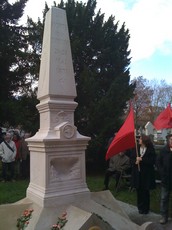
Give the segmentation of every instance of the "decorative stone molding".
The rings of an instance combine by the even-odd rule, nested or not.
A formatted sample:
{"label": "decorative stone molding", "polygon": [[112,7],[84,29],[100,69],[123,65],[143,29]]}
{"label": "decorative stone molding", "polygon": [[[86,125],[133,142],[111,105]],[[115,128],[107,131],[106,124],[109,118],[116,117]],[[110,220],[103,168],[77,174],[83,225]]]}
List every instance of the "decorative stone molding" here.
{"label": "decorative stone molding", "polygon": [[72,123],[72,115],[68,113],[67,113],[63,110],[62,110],[55,115],[54,116],[54,120],[53,120],[57,125],[63,122],[67,122]]}
{"label": "decorative stone molding", "polygon": [[67,122],[62,122],[61,124],[55,127],[55,131],[57,136],[61,139],[69,139],[76,138],[76,136],[77,128],[73,125]]}

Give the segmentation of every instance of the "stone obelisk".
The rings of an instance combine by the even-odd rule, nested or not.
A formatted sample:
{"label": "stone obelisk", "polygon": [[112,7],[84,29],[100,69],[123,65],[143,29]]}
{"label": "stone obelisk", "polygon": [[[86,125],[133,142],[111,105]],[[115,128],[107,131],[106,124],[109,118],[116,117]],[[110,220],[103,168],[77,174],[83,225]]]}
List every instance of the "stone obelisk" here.
{"label": "stone obelisk", "polygon": [[76,199],[77,196],[88,195],[90,194],[86,184],[85,165],[85,150],[90,138],[80,135],[74,125],[74,111],[77,105],[74,99],[76,96],[76,90],[73,67],[70,44],[66,13],[64,10],[54,7],[52,7],[47,13],[45,23],[43,41],[38,90],[38,98],[40,102],[37,106],[40,114],[40,128],[36,135],[29,139],[28,140],[31,160],[30,179],[30,183],[27,192],[27,197],[43,207],[51,206]]}

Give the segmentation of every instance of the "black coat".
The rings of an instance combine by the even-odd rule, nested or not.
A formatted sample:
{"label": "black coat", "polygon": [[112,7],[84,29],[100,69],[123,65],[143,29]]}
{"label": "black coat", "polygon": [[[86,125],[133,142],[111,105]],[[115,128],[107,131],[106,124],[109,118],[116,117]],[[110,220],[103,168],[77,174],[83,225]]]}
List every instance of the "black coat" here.
{"label": "black coat", "polygon": [[172,152],[167,144],[161,151],[157,158],[157,168],[161,177],[161,180],[162,186],[166,187],[166,188],[171,190],[172,188]]}
{"label": "black coat", "polygon": [[[139,165],[139,167],[135,164],[136,160],[136,152],[135,150],[132,156],[132,169],[131,186],[134,188],[139,189],[141,189],[139,188],[148,190],[153,189],[156,187],[155,178],[155,172],[156,154],[153,145],[149,147],[147,147],[147,148],[144,155],[143,154],[142,160]],[[138,146],[138,156],[140,156],[140,149]]]}

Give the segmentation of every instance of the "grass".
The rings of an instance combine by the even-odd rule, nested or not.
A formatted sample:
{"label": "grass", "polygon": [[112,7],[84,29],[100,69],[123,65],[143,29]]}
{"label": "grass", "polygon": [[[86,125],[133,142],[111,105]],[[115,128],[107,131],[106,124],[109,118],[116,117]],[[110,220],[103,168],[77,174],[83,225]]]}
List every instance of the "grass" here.
{"label": "grass", "polygon": [[[26,190],[29,184],[29,180],[18,180],[20,181],[12,182],[6,182],[4,183],[0,182],[0,204],[14,203],[15,202],[26,197]],[[116,199],[133,205],[136,205],[136,192],[134,191],[129,191],[129,190],[123,183],[122,185],[118,192],[115,191],[115,183],[114,179],[111,179],[109,188],[113,195]],[[102,191],[104,178],[104,175],[89,175],[86,177],[87,185],[91,192],[95,192]],[[156,190],[151,191],[151,202],[150,207],[152,212],[159,213],[160,195],[160,187],[158,186]]]}
{"label": "grass", "polygon": [[18,180],[20,181],[12,182],[6,182],[4,183],[0,182],[0,204],[3,204],[12,203],[24,198],[25,196],[26,198],[26,190],[28,186],[29,182],[30,181],[24,180]]}

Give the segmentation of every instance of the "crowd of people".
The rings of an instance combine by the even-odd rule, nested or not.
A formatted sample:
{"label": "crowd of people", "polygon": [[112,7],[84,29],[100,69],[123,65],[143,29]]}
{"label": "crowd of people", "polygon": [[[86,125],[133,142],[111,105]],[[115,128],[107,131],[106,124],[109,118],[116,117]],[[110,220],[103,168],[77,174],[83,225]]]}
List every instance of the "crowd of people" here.
{"label": "crowd of people", "polygon": [[14,182],[18,179],[29,179],[30,173],[30,153],[26,139],[30,137],[30,133],[25,133],[25,134],[21,136],[18,131],[13,130],[9,130],[5,132],[3,132],[1,128],[0,131],[0,157],[2,168],[2,175],[0,175],[1,181],[2,182],[10,181]]}
{"label": "crowd of people", "polygon": [[116,183],[116,187],[117,186],[119,179],[120,172],[130,169],[131,173],[130,187],[136,190],[136,194],[138,213],[141,214],[148,214],[150,210],[150,190],[155,189],[156,187],[156,173],[160,174],[161,187],[160,212],[162,217],[160,220],[160,224],[165,224],[168,222],[170,201],[170,196],[172,189],[172,134],[167,135],[167,141],[162,149],[159,154],[156,153],[154,145],[149,136],[143,134],[138,138],[138,142],[134,149],[127,150],[127,152],[123,153],[124,158],[120,157],[121,153],[119,153],[110,158],[109,162],[109,166],[105,173],[104,185],[104,189],[109,189],[108,185],[110,177],[115,174]]}

